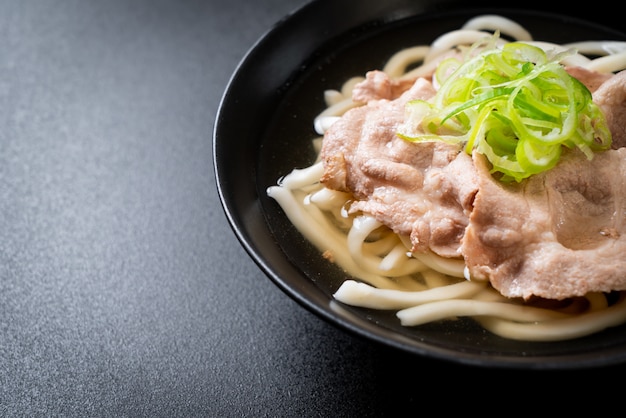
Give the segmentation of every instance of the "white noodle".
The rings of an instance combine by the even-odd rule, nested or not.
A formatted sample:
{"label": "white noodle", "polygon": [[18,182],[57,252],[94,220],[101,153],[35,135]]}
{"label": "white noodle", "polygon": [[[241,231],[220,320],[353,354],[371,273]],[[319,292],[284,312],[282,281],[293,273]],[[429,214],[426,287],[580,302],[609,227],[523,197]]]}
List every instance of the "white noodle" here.
{"label": "white noodle", "polygon": [[431,48],[428,46],[418,46],[416,47],[404,49],[393,55],[385,65],[382,71],[389,75],[392,78],[398,78],[404,75],[408,71],[406,71],[409,66],[425,59]]}
{"label": "white noodle", "polygon": [[518,41],[528,41],[532,40],[531,34],[522,26],[516,22],[504,17],[496,15],[481,15],[483,16],[478,16],[469,20],[463,25],[462,29],[498,31],[503,34],[507,35]]}
{"label": "white noodle", "polygon": [[353,280],[346,280],[335,293],[334,296],[337,300],[350,305],[377,309],[391,309],[395,310],[408,308],[427,303],[441,300],[463,298],[467,298],[471,297],[480,291],[484,285],[466,281],[460,282],[443,287],[431,288],[427,290],[414,292],[383,289],[376,288],[364,283],[360,283]]}

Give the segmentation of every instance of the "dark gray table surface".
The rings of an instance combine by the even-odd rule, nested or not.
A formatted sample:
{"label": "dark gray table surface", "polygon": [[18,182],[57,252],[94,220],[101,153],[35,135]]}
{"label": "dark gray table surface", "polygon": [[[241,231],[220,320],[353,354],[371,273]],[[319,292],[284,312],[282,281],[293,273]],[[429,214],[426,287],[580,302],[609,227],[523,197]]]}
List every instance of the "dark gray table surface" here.
{"label": "dark gray table surface", "polygon": [[[426,360],[351,336],[302,308],[271,283],[244,252],[227,223],[217,195],[211,157],[211,136],[218,103],[233,70],[253,43],[285,15],[304,4],[304,0],[169,1],[165,0],[38,0],[14,1],[0,1],[0,382],[0,416],[380,416],[403,409],[421,411],[435,393],[466,393],[483,400],[498,387],[513,388],[523,375],[538,383],[581,374],[486,370]],[[585,371],[585,376],[597,377],[607,370]],[[487,379],[487,387],[478,384],[477,375]]]}

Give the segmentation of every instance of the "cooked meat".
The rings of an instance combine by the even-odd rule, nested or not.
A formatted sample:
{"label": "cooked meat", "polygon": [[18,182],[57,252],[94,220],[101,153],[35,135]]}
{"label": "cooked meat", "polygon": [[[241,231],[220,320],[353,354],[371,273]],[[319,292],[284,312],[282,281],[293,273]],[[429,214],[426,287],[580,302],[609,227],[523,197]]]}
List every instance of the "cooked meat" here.
{"label": "cooked meat", "polygon": [[622,122],[626,119],[626,71],[619,72],[615,75],[588,70],[582,67],[566,67],[568,73],[583,83],[592,92],[593,100],[602,110],[605,115],[609,128],[612,133],[612,147],[615,149],[626,146],[626,124]]}
{"label": "cooked meat", "polygon": [[581,296],[587,293],[626,289],[626,153],[626,147],[616,150],[599,153],[591,160],[576,150],[566,152],[555,169],[530,177],[526,182],[506,184],[495,180],[489,172],[488,162],[482,155],[475,153],[474,158],[479,186],[469,224],[463,239],[462,252],[472,277],[487,280],[505,296],[529,299],[532,295],[553,299]]}
{"label": "cooked meat", "polygon": [[[431,98],[435,93],[431,83],[420,78],[411,88],[395,100],[372,100],[367,105],[350,110],[326,132],[321,155],[326,169],[322,181],[327,187],[352,193],[356,199],[349,210],[353,213],[360,211],[371,214],[399,234],[410,235],[413,245],[413,250],[423,252],[429,249],[443,256],[460,257],[460,240],[467,225],[469,210],[476,189],[471,158],[457,146],[440,142],[422,143],[410,143],[396,136],[398,126],[404,119],[405,104],[410,100]],[[372,83],[374,79],[369,77],[364,83]]]}
{"label": "cooked meat", "polygon": [[584,67],[575,66],[573,67],[566,67],[566,71],[572,76],[578,80],[586,86],[592,93],[596,91],[600,85],[612,77],[612,74],[602,73],[584,68]]}
{"label": "cooked meat", "polygon": [[604,82],[598,88],[593,94],[593,101],[600,107],[604,113],[613,138],[612,147],[617,148],[626,147],[626,109],[626,71],[621,71]]}
{"label": "cooked meat", "polygon": [[[325,169],[322,181],[327,187],[352,193],[355,199],[350,208],[351,213],[359,211],[371,214],[397,233],[410,236],[414,252],[432,251],[444,257],[464,257],[473,278],[489,280],[504,296],[527,298],[537,296],[552,299],[580,296],[593,291],[626,290],[626,155],[626,123],[622,127],[617,121],[626,120],[626,73],[610,77],[596,88],[593,95],[607,116],[618,149],[597,153],[591,161],[577,150],[566,150],[560,163],[551,170],[518,183],[506,184],[495,180],[489,172],[489,164],[480,153],[470,157],[459,146],[438,142],[411,143],[396,136],[398,125],[403,122],[405,105],[409,100],[431,98],[436,92],[429,81],[419,78],[411,88],[396,98],[385,86],[389,81],[380,73],[370,74],[357,90],[361,96],[373,98],[365,105],[351,110],[331,126],[324,137],[322,156]],[[602,78],[589,72],[573,70],[592,85]]]}
{"label": "cooked meat", "polygon": [[352,94],[352,99],[357,103],[367,103],[373,100],[387,99],[390,100],[397,98],[414,84],[415,80],[408,79],[396,80],[391,79],[382,71],[375,70],[367,73],[365,81],[357,84],[354,88]]}

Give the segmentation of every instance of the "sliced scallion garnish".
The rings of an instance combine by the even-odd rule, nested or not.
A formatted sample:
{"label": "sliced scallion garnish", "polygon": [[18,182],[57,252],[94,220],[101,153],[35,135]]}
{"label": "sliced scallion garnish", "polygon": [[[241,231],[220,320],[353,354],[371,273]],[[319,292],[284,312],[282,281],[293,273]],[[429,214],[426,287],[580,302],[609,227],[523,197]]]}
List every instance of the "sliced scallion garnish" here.
{"label": "sliced scallion garnish", "polygon": [[503,181],[521,181],[530,176],[550,169],[556,165],[564,147],[580,149],[588,158],[592,158],[594,152],[610,148],[611,136],[603,113],[594,102],[587,87],[570,75],[559,62],[569,54],[563,53],[550,57],[542,48],[521,42],[509,42],[499,48],[493,40],[498,37],[497,33],[490,39],[470,49],[475,55],[462,62],[449,59],[437,71],[435,77],[441,85],[434,98],[428,101],[417,100],[407,103],[405,122],[399,128],[398,135],[408,141],[440,141],[463,144],[468,154],[476,150],[484,154],[492,164],[492,172],[499,172]]}

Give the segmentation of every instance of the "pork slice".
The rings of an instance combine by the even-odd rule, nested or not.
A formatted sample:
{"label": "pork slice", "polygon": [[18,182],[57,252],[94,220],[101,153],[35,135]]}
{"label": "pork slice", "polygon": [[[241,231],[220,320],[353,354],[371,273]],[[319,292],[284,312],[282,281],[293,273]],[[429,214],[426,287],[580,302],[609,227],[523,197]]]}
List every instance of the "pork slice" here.
{"label": "pork slice", "polygon": [[612,148],[616,149],[626,146],[626,116],[626,71],[621,71],[604,81],[593,93],[593,100],[600,108],[604,113],[609,128],[612,134]]}
{"label": "pork slice", "polygon": [[357,103],[367,103],[373,100],[378,100],[383,99],[392,100],[397,98],[414,85],[415,80],[407,79],[391,79],[386,72],[378,70],[374,70],[366,73],[365,80],[355,85],[352,94],[352,100]]}
{"label": "pork slice", "polygon": [[472,278],[488,280],[504,296],[528,299],[534,296],[558,300],[594,292],[608,292],[614,290],[626,290],[626,185],[626,148],[597,153],[591,161],[578,151],[567,151],[554,169],[531,177],[526,182],[507,184],[495,180],[489,172],[489,165],[482,155],[475,153],[473,157],[478,178],[479,190],[475,197],[468,227],[462,240],[461,250]]}
{"label": "pork slice", "polygon": [[360,183],[362,171],[360,164],[365,160],[380,157],[384,160],[407,165],[402,175],[395,175],[396,179],[413,183],[416,179],[406,178],[416,175],[416,170],[412,170],[411,166],[424,156],[413,151],[410,143],[400,139],[396,134],[397,128],[404,118],[406,103],[411,100],[420,99],[427,99],[434,96],[435,92],[430,82],[424,79],[418,79],[410,89],[396,99],[392,100],[385,99],[371,100],[365,105],[350,109],[338,120],[331,125],[324,135],[321,156],[325,170],[321,180],[329,188],[346,192],[353,192],[359,198],[365,198],[371,191],[371,187]]}
{"label": "pork slice", "polygon": [[329,188],[352,193],[355,199],[350,208],[351,213],[364,212],[372,215],[397,233],[410,236],[414,251],[425,252],[429,250],[446,257],[460,257],[460,242],[467,224],[473,196],[477,189],[471,157],[463,152],[460,146],[437,142],[411,143],[400,138],[396,134],[399,124],[403,122],[406,103],[410,100],[431,98],[435,93],[431,83],[424,79],[418,79],[410,89],[394,100],[370,100],[367,105],[350,110],[329,128],[324,137],[321,155],[325,170],[321,180]]}
{"label": "pork slice", "polygon": [[603,73],[596,71],[587,69],[583,67],[577,66],[572,66],[568,67],[565,67],[565,69],[571,76],[575,78],[583,84],[588,88],[591,93],[595,92],[599,88],[598,87],[614,75],[611,73]]}
{"label": "pork slice", "polygon": [[352,214],[360,211],[371,214],[397,233],[410,236],[414,252],[432,251],[444,257],[463,257],[473,279],[488,280],[503,296],[527,299],[538,297],[558,300],[598,292],[626,289],[626,181],[626,127],[618,122],[626,119],[626,72],[604,77],[585,70],[569,70],[592,89],[594,99],[606,115],[613,137],[614,149],[598,153],[590,160],[577,150],[565,150],[562,159],[554,169],[534,176],[520,183],[501,183],[489,173],[490,165],[482,154],[467,155],[459,146],[438,142],[409,143],[396,135],[399,124],[403,122],[406,102],[415,99],[429,100],[435,93],[432,83],[420,78],[410,88],[396,98],[384,77],[373,72],[361,86],[360,97],[368,103],[349,111],[326,131],[321,154],[325,170],[321,180],[329,188],[351,193],[355,198],[349,210]]}

